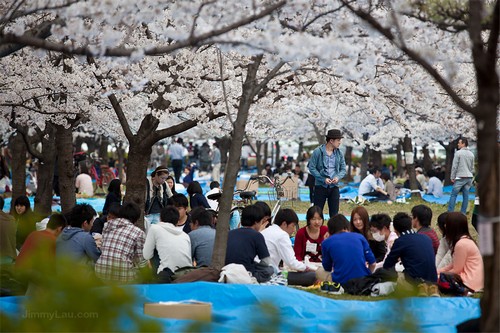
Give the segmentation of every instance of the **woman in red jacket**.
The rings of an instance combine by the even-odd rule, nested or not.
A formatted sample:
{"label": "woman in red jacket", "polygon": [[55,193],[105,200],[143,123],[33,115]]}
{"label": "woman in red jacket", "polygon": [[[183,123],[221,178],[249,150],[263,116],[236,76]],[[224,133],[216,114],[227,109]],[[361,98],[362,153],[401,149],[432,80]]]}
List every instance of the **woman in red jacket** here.
{"label": "woman in red jacket", "polygon": [[294,244],[294,250],[296,258],[300,261],[304,261],[307,256],[309,256],[309,261],[314,262],[322,262],[321,251],[321,244],[326,237],[328,237],[328,228],[322,224],[324,224],[324,219],[322,209],[317,206],[312,206],[307,210],[306,217],[307,225],[297,231]]}

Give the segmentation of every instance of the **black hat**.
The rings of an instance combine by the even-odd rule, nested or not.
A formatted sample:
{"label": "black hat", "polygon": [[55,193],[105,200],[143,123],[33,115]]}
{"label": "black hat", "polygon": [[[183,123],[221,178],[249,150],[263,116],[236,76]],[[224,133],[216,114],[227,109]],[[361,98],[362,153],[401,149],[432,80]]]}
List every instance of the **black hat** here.
{"label": "black hat", "polygon": [[339,139],[343,138],[343,136],[340,130],[338,129],[332,129],[327,132],[326,137],[328,139]]}

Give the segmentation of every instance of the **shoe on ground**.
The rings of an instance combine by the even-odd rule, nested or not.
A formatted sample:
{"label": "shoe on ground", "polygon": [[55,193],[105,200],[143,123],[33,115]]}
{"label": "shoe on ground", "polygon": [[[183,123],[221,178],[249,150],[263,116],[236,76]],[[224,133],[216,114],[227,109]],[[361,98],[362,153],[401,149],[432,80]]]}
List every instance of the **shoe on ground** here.
{"label": "shoe on ground", "polygon": [[423,283],[422,283],[417,286],[418,294],[416,295],[423,297],[425,297],[429,295],[428,288],[427,284]]}
{"label": "shoe on ground", "polygon": [[440,297],[440,295],[439,290],[437,285],[429,285],[427,289],[428,292],[428,296],[435,297]]}
{"label": "shoe on ground", "polygon": [[341,283],[335,282],[331,282],[329,286],[329,290],[328,292],[329,294],[333,294],[337,295],[345,293],[343,287],[339,284]]}
{"label": "shoe on ground", "polygon": [[329,291],[331,282],[327,281],[323,281],[322,283],[321,281],[320,287],[320,291],[323,292],[328,293]]}

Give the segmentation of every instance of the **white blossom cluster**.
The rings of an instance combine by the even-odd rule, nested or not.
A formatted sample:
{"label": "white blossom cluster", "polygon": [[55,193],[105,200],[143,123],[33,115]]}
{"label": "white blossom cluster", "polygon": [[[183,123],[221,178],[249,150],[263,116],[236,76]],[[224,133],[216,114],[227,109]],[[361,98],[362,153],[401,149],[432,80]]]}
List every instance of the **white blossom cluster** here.
{"label": "white blossom cluster", "polygon": [[[1,60],[0,99],[2,103],[1,112],[8,118],[14,104],[16,109],[16,121],[41,126],[48,120],[68,126],[68,120],[82,114],[96,130],[124,142],[123,132],[108,97],[116,96],[133,132],[137,131],[144,117],[151,114],[161,121],[160,129],[188,120],[198,121],[200,129],[216,136],[230,133],[240,99],[248,65],[256,55],[265,54],[257,79],[262,80],[281,60],[287,63],[254,101],[247,127],[249,137],[264,141],[296,137],[307,140],[316,138],[330,128],[337,127],[348,133],[345,143],[362,147],[368,144],[379,149],[390,148],[408,133],[418,145],[438,140],[448,141],[460,134],[475,138],[474,121],[456,106],[440,86],[390,42],[354,16],[338,1],[305,0],[288,2],[272,14],[254,22],[208,39],[211,45],[182,49],[173,53],[152,57],[143,57],[146,50],[223,28],[276,2],[264,1],[119,1],[46,1],[25,4],[23,9],[28,11],[36,6],[47,10],[7,21],[6,30],[20,35],[42,18],[59,19],[63,24],[53,26],[50,41],[63,40],[72,45],[91,47],[98,55],[111,48],[127,48],[137,50],[128,58],[96,58],[96,65],[89,65],[84,57],[66,57],[56,64],[59,55],[25,49]],[[390,1],[391,7],[377,7],[371,13],[398,37],[394,43],[413,49],[434,67],[461,98],[472,105],[475,101],[476,91],[467,32],[447,33],[429,24],[401,14],[409,8],[407,1]],[[209,113],[225,115],[209,122]],[[373,2],[357,1],[356,6],[367,6]],[[63,65],[73,71],[65,73]]]}

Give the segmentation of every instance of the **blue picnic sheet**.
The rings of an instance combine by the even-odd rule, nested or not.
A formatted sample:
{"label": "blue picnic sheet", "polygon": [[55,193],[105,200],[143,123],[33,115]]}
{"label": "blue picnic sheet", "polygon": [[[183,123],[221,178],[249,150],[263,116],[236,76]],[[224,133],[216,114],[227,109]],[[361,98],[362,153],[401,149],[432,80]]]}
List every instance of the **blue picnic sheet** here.
{"label": "blue picnic sheet", "polygon": [[[415,321],[418,331],[425,333],[456,333],[455,325],[480,316],[479,299],[463,297],[449,298],[411,298],[374,301],[339,300],[331,299],[300,290],[283,286],[242,285],[201,282],[180,284],[160,285],[135,285],[122,287],[134,290],[138,297],[135,303],[130,305],[137,314],[143,316],[143,304],[149,302],[194,300],[212,303],[212,321],[201,326],[195,331],[212,332],[244,332],[255,331],[256,327],[265,328],[270,331],[287,332],[341,332],[347,323],[351,323],[349,331],[354,332],[393,331],[403,331],[401,324],[404,315],[410,315]],[[0,311],[10,316],[20,316],[24,313],[21,302],[25,297],[2,297],[0,301]],[[163,331],[184,332],[194,321],[171,319],[155,319],[163,325]],[[270,315],[263,304],[270,304],[276,308],[279,318]],[[125,324],[126,318],[122,322],[117,322],[117,327],[131,326]]]}

